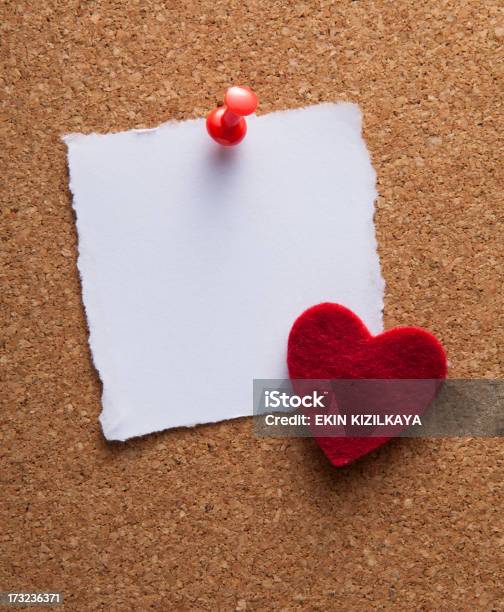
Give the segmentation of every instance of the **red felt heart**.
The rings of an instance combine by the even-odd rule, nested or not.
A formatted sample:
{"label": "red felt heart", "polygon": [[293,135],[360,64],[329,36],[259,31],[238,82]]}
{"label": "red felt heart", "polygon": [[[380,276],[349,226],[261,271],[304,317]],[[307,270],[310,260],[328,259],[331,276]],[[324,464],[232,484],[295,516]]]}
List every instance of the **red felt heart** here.
{"label": "red felt heart", "polygon": [[[287,359],[290,379],[334,380],[339,379],[445,379],[447,371],[446,355],[440,342],[429,331],[414,327],[400,327],[389,330],[373,337],[366,326],[352,311],[338,304],[324,303],[309,308],[295,322],[289,334]],[[314,437],[332,463],[337,466],[343,466],[367,454],[388,441],[390,437],[316,437]]]}

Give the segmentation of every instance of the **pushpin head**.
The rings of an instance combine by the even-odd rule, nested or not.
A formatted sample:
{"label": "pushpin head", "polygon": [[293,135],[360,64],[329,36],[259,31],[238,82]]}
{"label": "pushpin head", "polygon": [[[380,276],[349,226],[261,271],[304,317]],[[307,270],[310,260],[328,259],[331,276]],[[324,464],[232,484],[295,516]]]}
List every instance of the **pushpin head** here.
{"label": "pushpin head", "polygon": [[251,89],[247,87],[234,86],[227,90],[224,98],[225,105],[210,112],[207,118],[206,123],[207,130],[210,136],[218,143],[225,146],[232,146],[237,144],[242,141],[245,136],[247,129],[246,121],[243,117],[254,112],[257,106],[257,97]]}
{"label": "pushpin head", "polygon": [[248,87],[234,86],[227,89],[224,100],[224,102],[229,111],[240,116],[246,116],[251,114],[256,110],[257,104],[257,95]]}

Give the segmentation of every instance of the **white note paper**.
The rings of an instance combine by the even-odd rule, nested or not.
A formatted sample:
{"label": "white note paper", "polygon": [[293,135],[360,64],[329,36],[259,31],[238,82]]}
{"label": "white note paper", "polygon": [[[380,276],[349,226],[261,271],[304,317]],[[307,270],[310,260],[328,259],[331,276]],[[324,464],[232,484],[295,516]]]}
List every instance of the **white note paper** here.
{"label": "white note paper", "polygon": [[343,103],[322,105],[248,118],[248,135],[238,147],[222,148],[208,137],[203,119],[166,123],[157,128],[102,135],[67,135],[70,186],[77,218],[79,250],[78,262],[93,359],[103,383],[101,424],[107,440],[123,440],[163,429],[217,421],[252,414],[252,379],[286,379],[286,342],[293,322],[306,308],[324,301],[338,302],[355,311],[375,334],[382,329],[383,284],[376,247],[374,225],[375,175],[361,132],[361,117],[357,105]]}

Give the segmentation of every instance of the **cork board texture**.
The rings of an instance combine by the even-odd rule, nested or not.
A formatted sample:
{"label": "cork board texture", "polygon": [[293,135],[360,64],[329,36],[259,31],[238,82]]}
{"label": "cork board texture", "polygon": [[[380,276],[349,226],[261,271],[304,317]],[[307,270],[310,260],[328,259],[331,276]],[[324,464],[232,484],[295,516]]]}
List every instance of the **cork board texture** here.
{"label": "cork board texture", "polygon": [[91,361],[76,265],[76,233],[70,204],[63,133],[154,127],[163,121],[201,116],[220,101],[227,85],[246,82],[259,93],[261,113],[324,101],[357,101],[363,110],[365,136],[378,175],[377,230],[385,287],[385,325],[416,324],[431,329],[447,347],[451,377],[503,377],[503,229],[501,145],[502,95],[499,68],[504,31],[496,0],[313,1],[149,1],[4,0],[0,6],[2,39],[2,170],[0,275],[1,325],[1,523],[0,590],[62,590],[67,610],[504,610],[504,444],[498,439],[397,440],[352,467],[335,471],[311,439],[261,440],[252,436],[250,419],[158,434],[124,444],[106,444],[98,426],[101,386]]}

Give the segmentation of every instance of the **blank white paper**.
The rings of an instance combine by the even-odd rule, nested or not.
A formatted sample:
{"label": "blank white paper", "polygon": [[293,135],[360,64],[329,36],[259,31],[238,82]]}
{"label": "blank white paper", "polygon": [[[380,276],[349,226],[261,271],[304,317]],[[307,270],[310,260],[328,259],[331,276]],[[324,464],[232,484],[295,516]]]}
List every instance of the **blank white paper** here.
{"label": "blank white paper", "polygon": [[373,222],[376,178],[361,131],[361,116],[357,105],[344,103],[322,105],[248,118],[248,133],[242,144],[225,149],[212,141],[206,132],[204,119],[166,123],[153,130],[133,130],[121,133],[66,136],[71,189],[77,220],[79,251],[78,261],[93,359],[103,383],[101,424],[107,440],[123,440],[163,429],[218,421],[253,414],[252,379],[287,379],[286,358],[287,338],[294,320],[308,307],[324,301],[338,302],[355,311],[375,333],[382,330],[383,288]]}

